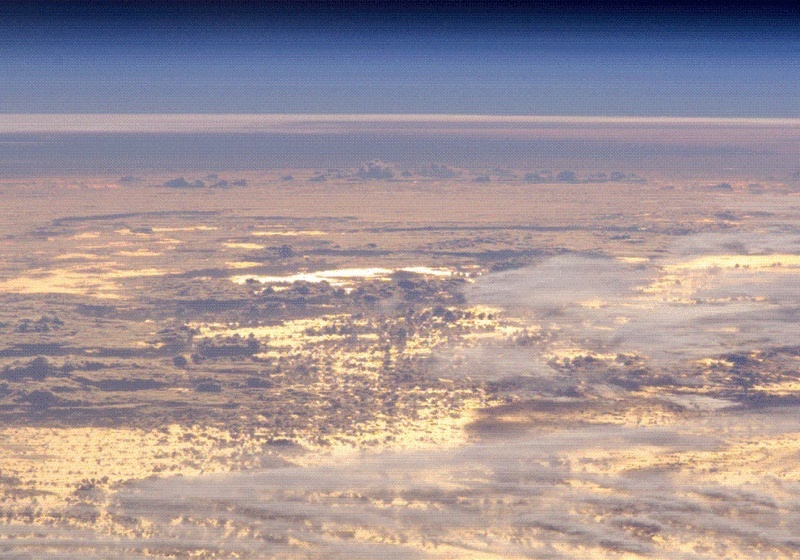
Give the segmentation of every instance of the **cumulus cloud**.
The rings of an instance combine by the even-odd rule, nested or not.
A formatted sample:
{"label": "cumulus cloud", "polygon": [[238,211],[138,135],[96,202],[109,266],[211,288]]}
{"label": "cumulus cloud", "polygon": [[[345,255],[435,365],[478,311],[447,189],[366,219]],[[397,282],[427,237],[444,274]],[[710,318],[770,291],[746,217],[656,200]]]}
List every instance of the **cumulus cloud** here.
{"label": "cumulus cloud", "polygon": [[556,175],[556,181],[563,183],[577,183],[579,180],[576,173],[572,171],[565,170],[560,172]]}
{"label": "cumulus cloud", "polygon": [[206,176],[206,180],[211,180],[214,182],[208,183],[199,179],[190,181],[183,177],[179,177],[165,182],[163,186],[168,188],[185,189],[200,189],[204,188],[221,189],[228,188],[231,186],[247,186],[246,180],[242,179],[231,182],[225,179],[220,179],[217,174],[210,174]]}
{"label": "cumulus cloud", "polygon": [[431,165],[419,168],[415,171],[419,176],[436,179],[452,179],[458,177],[460,174],[458,170],[443,164],[433,163]]}
{"label": "cumulus cloud", "polygon": [[357,178],[367,180],[386,180],[394,178],[396,174],[393,165],[380,161],[372,161],[362,165],[354,175]]}
{"label": "cumulus cloud", "polygon": [[733,187],[730,183],[724,182],[720,183],[706,186],[704,189],[713,192],[733,192]]}
{"label": "cumulus cloud", "polygon": [[179,177],[171,180],[166,181],[163,185],[164,187],[173,188],[177,188],[181,189],[186,188],[202,188],[206,186],[202,180],[198,180],[191,182],[187,180],[183,177]]}
{"label": "cumulus cloud", "polygon": [[526,174],[523,178],[524,182],[535,183],[545,183],[549,182],[553,179],[549,174],[545,173],[537,173],[531,172]]}
{"label": "cumulus cloud", "polygon": [[591,172],[581,177],[576,171],[565,170],[558,173],[554,176],[551,171],[529,172],[523,176],[523,181],[531,183],[551,183],[555,182],[572,184],[584,182],[589,183],[623,182],[628,183],[645,183],[646,179],[635,174],[618,171],[605,172],[601,171]]}

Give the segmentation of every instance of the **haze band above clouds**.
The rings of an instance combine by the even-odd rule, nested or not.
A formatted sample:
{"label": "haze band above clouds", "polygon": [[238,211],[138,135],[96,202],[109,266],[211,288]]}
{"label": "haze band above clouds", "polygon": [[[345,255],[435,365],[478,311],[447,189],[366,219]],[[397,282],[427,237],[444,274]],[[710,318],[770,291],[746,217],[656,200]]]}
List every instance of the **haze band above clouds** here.
{"label": "haze band above clouds", "polygon": [[55,134],[196,135],[293,136],[313,136],[322,139],[336,135],[394,138],[430,138],[474,141],[480,139],[517,142],[540,141],[591,142],[595,148],[616,143],[634,149],[638,146],[675,146],[688,153],[707,148],[714,150],[731,149],[744,153],[768,154],[793,157],[800,149],[800,119],[776,118],[713,118],[683,117],[577,116],[422,114],[101,114],[8,114],[0,114],[0,135]]}
{"label": "haze band above clouds", "polygon": [[0,134],[27,133],[264,133],[287,132],[340,132],[362,128],[377,128],[389,131],[412,127],[416,130],[428,128],[456,132],[474,127],[499,131],[540,130],[552,127],[603,129],[625,127],[642,129],[668,127],[691,128],[707,130],[720,129],[763,129],[797,131],[800,127],[800,119],[784,118],[736,118],[617,116],[465,115],[457,114],[96,114],[8,114],[0,114]]}

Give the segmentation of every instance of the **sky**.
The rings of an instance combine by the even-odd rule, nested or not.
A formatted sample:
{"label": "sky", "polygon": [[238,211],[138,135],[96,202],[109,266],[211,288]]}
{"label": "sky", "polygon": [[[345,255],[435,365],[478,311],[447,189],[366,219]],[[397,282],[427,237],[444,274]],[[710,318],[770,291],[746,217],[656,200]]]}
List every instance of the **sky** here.
{"label": "sky", "polygon": [[38,2],[6,2],[0,8],[0,113],[310,113],[659,116],[793,118],[800,114],[800,9],[742,3],[678,2],[663,6],[653,5],[543,2],[523,8],[512,2],[332,2],[304,0],[296,2],[129,1],[85,2],[42,0]]}

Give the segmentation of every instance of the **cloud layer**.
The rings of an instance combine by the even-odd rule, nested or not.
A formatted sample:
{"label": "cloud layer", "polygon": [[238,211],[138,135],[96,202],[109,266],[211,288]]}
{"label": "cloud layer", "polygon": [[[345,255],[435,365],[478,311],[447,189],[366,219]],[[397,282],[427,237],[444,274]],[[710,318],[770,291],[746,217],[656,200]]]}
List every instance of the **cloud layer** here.
{"label": "cloud layer", "polygon": [[535,323],[557,330],[561,338],[595,352],[627,352],[646,356],[667,367],[686,360],[730,352],[750,352],[772,347],[795,344],[800,312],[800,235],[769,232],[762,234],[706,234],[687,237],[676,243],[668,257],[645,263],[628,263],[613,259],[567,255],[550,258],[530,268],[501,272],[487,276],[475,285],[470,297],[475,302],[499,306],[525,316]]}

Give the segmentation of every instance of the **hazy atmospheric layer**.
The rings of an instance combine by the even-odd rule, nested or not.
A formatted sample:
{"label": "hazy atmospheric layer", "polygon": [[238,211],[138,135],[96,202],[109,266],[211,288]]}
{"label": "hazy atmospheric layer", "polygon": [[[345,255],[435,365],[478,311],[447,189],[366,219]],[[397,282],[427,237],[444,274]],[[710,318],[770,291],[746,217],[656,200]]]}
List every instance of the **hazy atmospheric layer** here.
{"label": "hazy atmospheric layer", "polygon": [[691,118],[426,115],[97,115],[51,115],[1,114],[0,119],[0,171],[9,176],[38,176],[175,171],[270,169],[293,167],[347,167],[375,159],[411,166],[442,162],[452,165],[489,168],[499,166],[535,171],[552,168],[588,170],[621,168],[632,172],[695,177],[709,175],[758,179],[787,176],[797,170],[796,156],[800,143],[797,119],[737,119]]}
{"label": "hazy atmospheric layer", "polygon": [[[736,131],[741,132],[740,139],[756,140],[752,135],[754,130],[763,129],[762,134],[778,129],[777,137],[781,139],[800,124],[800,119],[778,118],[603,116],[493,115],[447,114],[144,114],[24,114],[2,113],[0,117],[0,134],[23,133],[213,133],[337,132],[360,131],[372,129],[399,132],[449,131],[453,133],[483,131],[489,134],[528,133],[532,135],[569,136],[590,135],[592,130],[610,135],[638,130],[645,135],[649,127],[660,126],[668,130],[719,141]],[[798,138],[796,131],[790,137]]]}

